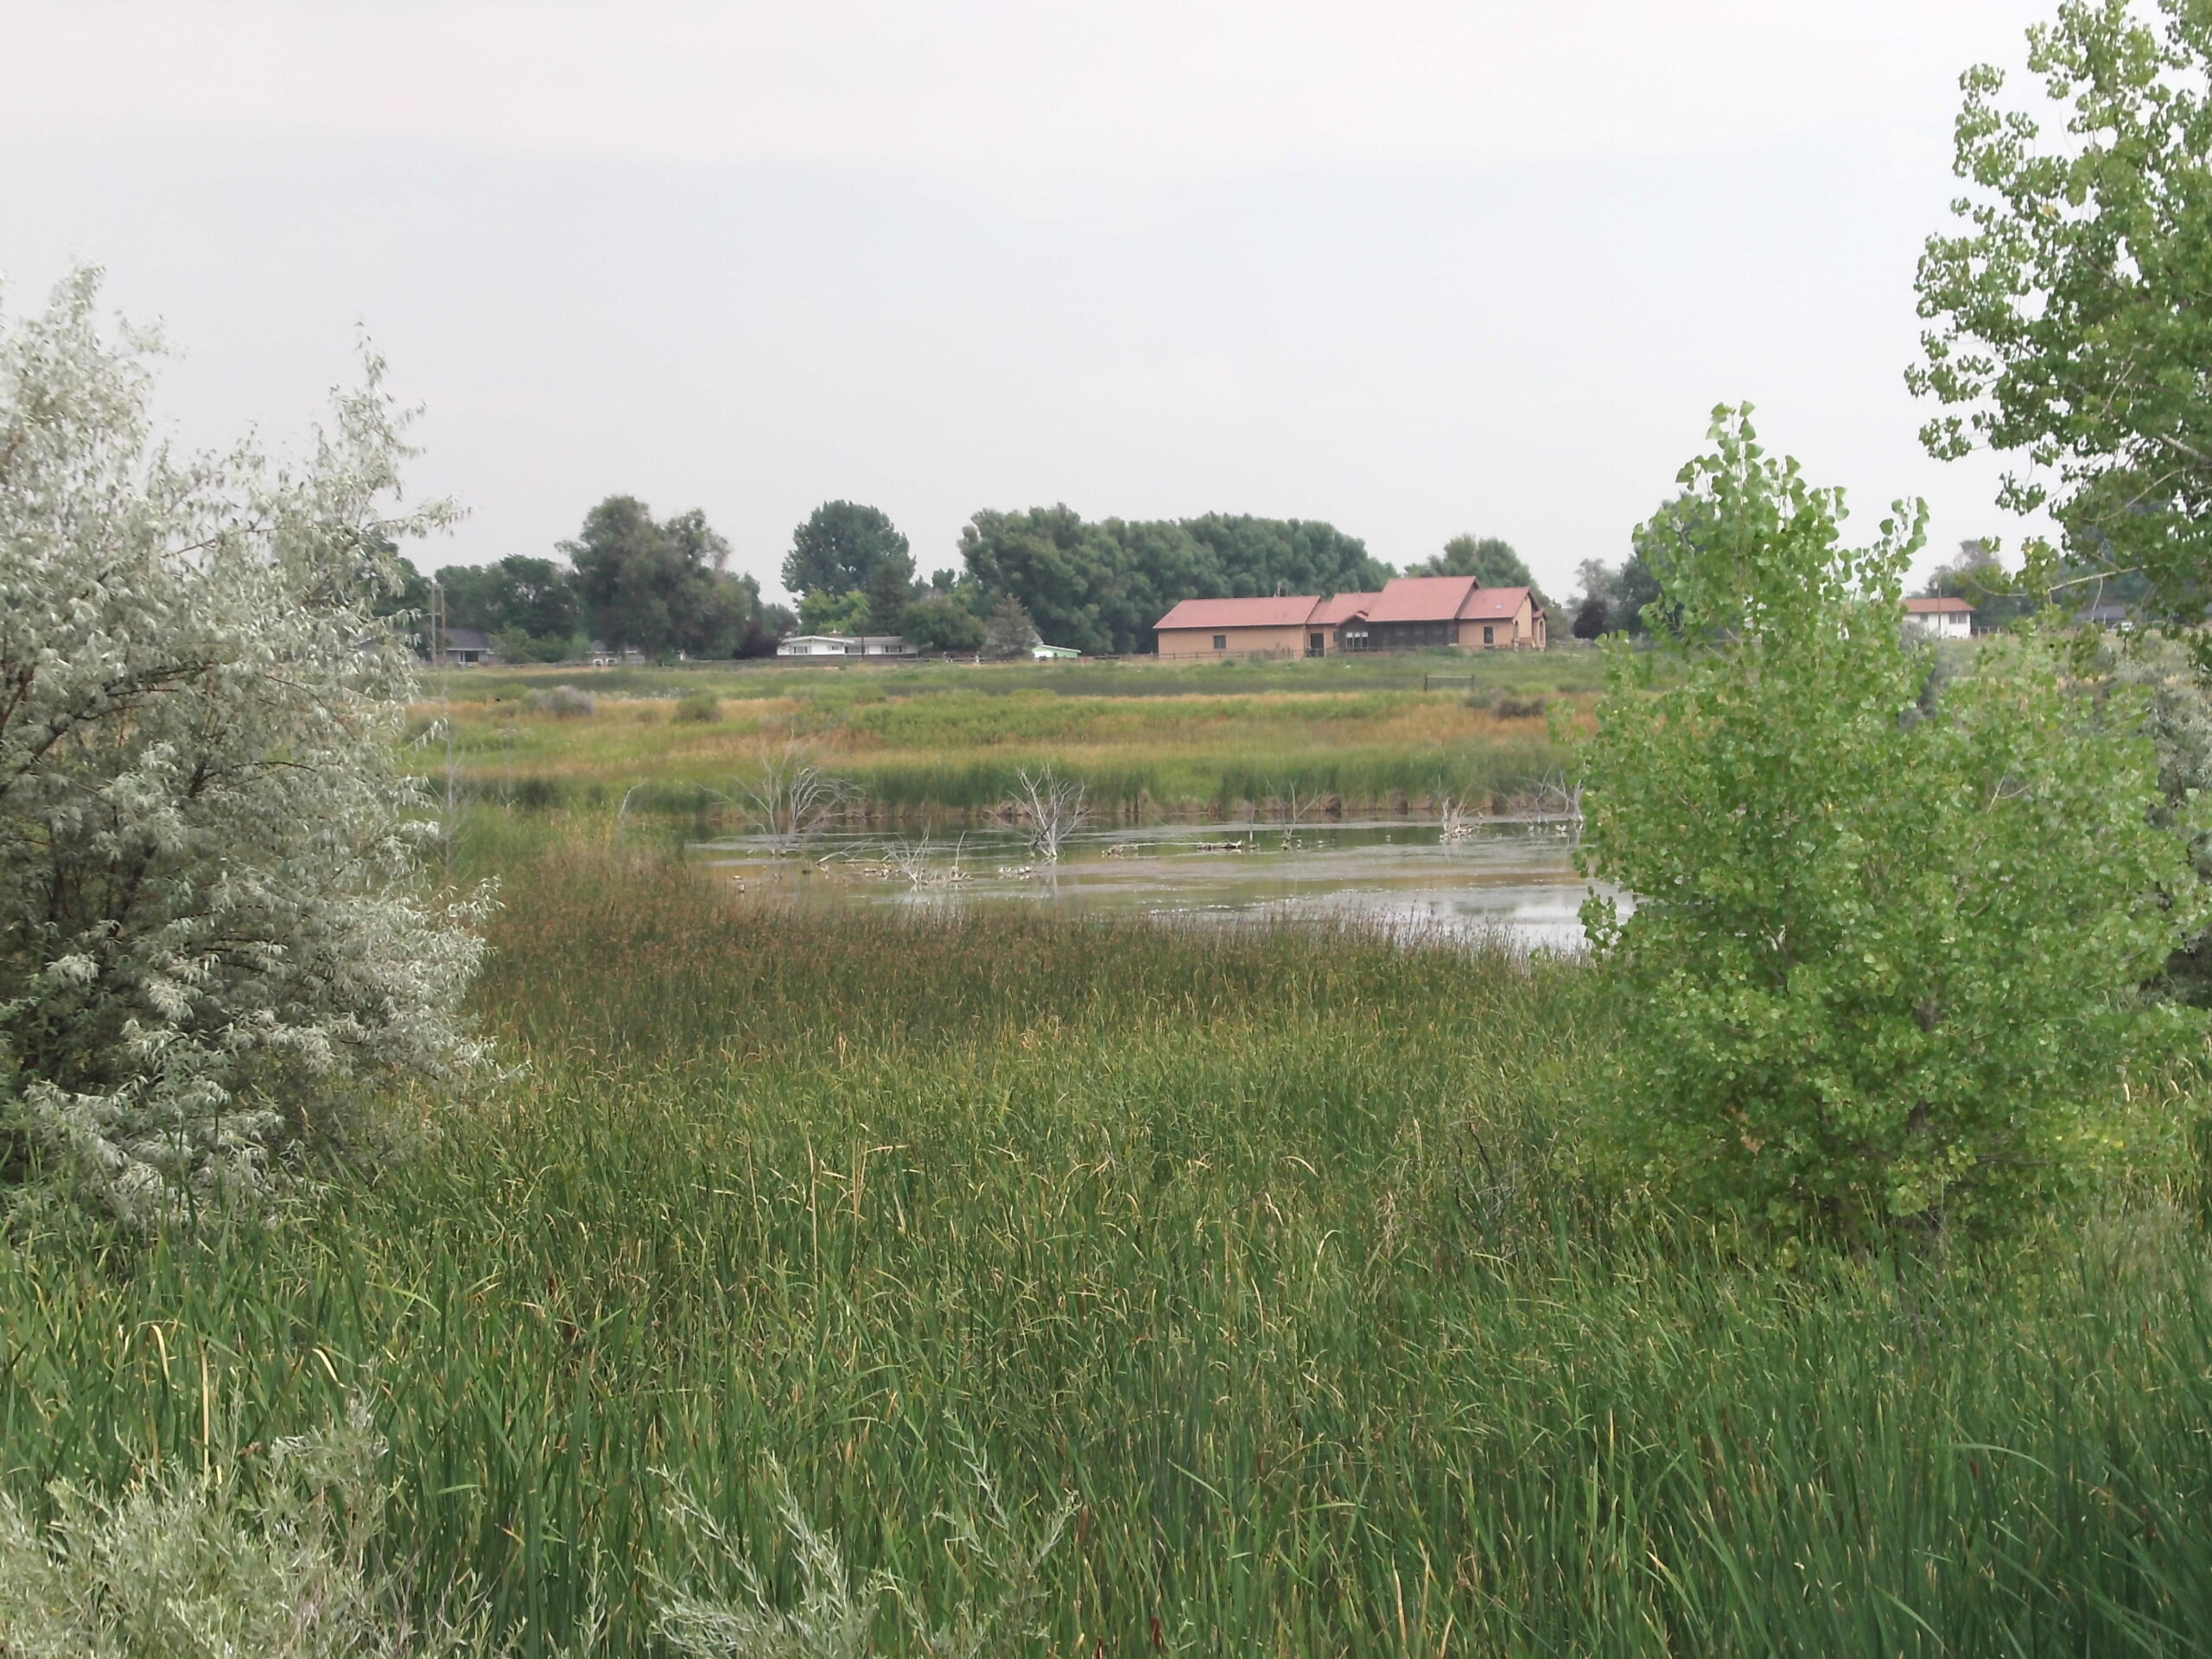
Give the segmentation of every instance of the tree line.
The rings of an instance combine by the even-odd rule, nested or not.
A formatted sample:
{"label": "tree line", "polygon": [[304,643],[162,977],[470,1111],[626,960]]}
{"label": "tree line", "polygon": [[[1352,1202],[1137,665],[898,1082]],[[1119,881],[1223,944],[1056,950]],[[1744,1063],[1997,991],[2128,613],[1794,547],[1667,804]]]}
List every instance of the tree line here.
{"label": "tree line", "polygon": [[[611,496],[589,511],[577,537],[559,543],[560,559],[515,555],[483,566],[448,565],[427,579],[409,564],[392,608],[429,614],[433,580],[442,589],[448,626],[483,629],[511,661],[574,660],[595,643],[656,658],[766,655],[789,632],[899,634],[923,653],[1018,657],[1039,640],[1095,654],[1148,652],[1155,620],[1182,599],[1375,590],[1397,573],[1357,538],[1325,522],[1215,513],[1178,520],[1086,520],[1065,505],[976,512],[960,535],[960,563],[919,577],[908,538],[879,507],[841,499],[823,504],[796,528],[779,574],[799,601],[797,613],[764,599],[755,578],[728,570],[730,546],[696,509],[660,521],[636,497]],[[1507,541],[1460,535],[1406,575],[1475,575],[1487,586],[1535,585],[1524,562]]]}
{"label": "tree line", "polygon": [[[1152,626],[1181,599],[1373,590],[1398,573],[1368,552],[1364,542],[1325,522],[1215,513],[1177,520],[1086,520],[1065,505],[976,512],[961,533],[961,563],[918,581],[906,539],[879,509],[842,501],[825,504],[798,528],[781,574],[787,588],[801,595],[800,623],[810,631],[898,632],[925,652],[1015,656],[1038,639],[1093,654],[1146,652],[1156,648]],[[1506,541],[1462,535],[1407,575],[1478,575],[1486,585],[1534,585],[1526,565]]]}
{"label": "tree line", "polygon": [[521,661],[572,660],[588,655],[594,643],[657,658],[677,657],[729,658],[768,655],[792,621],[788,609],[764,601],[755,578],[728,570],[730,546],[696,508],[661,521],[636,497],[610,495],[588,512],[577,537],[558,544],[562,561],[516,554],[484,566],[448,565],[428,579],[403,560],[403,582],[387,602],[389,610],[429,616],[434,581],[442,590],[448,626],[481,629],[493,637],[503,657]]}

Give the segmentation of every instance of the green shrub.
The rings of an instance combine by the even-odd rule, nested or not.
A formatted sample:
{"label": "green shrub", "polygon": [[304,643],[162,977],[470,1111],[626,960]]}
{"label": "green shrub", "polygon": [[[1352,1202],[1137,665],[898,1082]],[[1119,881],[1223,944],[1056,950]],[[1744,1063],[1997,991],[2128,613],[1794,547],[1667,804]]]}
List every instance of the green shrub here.
{"label": "green shrub", "polygon": [[682,723],[714,723],[721,720],[722,713],[720,699],[708,693],[695,693],[682,697],[676,704],[671,717],[675,721]]}
{"label": "green shrub", "polygon": [[1638,548],[1680,615],[1662,639],[1681,671],[1659,686],[1648,662],[1616,648],[1599,734],[1587,750],[1586,869],[1638,895],[1632,916],[1596,899],[1584,911],[1597,950],[1639,1011],[1618,1059],[1616,1126],[1641,1175],[1756,1226],[1864,1243],[2012,1224],[2173,1135],[2149,1083],[2202,1027],[2188,1012],[2139,994],[2202,910],[2181,836],[2152,820],[2158,777],[2138,698],[2084,696],[2036,639],[1989,645],[1927,710],[1916,702],[1926,676],[1901,638],[1900,583],[1921,537],[1893,518],[1870,549],[1840,547],[1840,498],[1763,454],[1745,413],[1720,412],[1716,451],[1683,469],[1685,493],[1638,532]]}

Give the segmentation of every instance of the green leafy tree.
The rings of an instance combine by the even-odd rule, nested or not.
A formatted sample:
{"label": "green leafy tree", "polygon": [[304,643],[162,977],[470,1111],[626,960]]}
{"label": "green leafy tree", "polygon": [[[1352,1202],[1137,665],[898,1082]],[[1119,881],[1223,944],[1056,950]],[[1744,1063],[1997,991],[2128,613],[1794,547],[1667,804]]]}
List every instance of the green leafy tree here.
{"label": "green leafy tree", "polygon": [[438,570],[436,578],[445,594],[448,625],[480,628],[499,637],[503,656],[526,660],[558,660],[581,654],[587,643],[582,634],[582,615],[571,572],[550,559],[511,555],[487,567],[448,566]]}
{"label": "green leafy tree", "polygon": [[1936,567],[1922,590],[1923,596],[1960,598],[1980,606],[1997,595],[2012,593],[2012,577],[1999,559],[1994,543],[1984,538],[1962,540],[1957,557]]}
{"label": "green leafy tree", "polygon": [[984,631],[983,654],[994,659],[1007,660],[1027,656],[1039,637],[1032,620],[1022,606],[1009,595],[997,600],[983,620]]}
{"label": "green leafy tree", "polygon": [[1276,592],[1325,594],[1377,589],[1394,574],[1390,567],[1370,556],[1363,543],[1325,521],[1282,519],[1216,513],[1178,521],[1176,525],[1212,558],[1219,585],[1218,594],[1173,592],[1168,602],[1192,596],[1264,596]]}
{"label": "green leafy tree", "polygon": [[903,617],[901,633],[919,652],[931,653],[969,654],[982,650],[987,634],[983,622],[950,593],[937,592],[907,607]]}
{"label": "green leafy tree", "polygon": [[[1922,596],[1961,598],[1974,607],[1976,632],[1993,632],[2048,608],[2049,596],[2029,591],[2019,576],[2006,568],[1999,557],[1997,542],[1989,538],[1971,538],[1961,542],[1957,557],[1936,566],[1922,588]],[[2093,581],[2086,584],[2064,584],[2074,593],[2093,602],[2106,596],[2106,588],[2120,584]],[[2139,599],[2147,591],[2139,576],[2126,579],[2129,600]]]}
{"label": "green leafy tree", "polygon": [[1902,636],[1899,595],[1925,513],[1898,512],[1871,548],[1840,545],[1841,499],[1760,450],[1745,412],[1719,411],[1713,450],[1683,469],[1685,493],[1639,531],[1638,546],[1663,587],[1673,672],[1655,675],[1652,655],[1618,652],[1586,762],[1585,870],[1637,895],[1631,915],[1594,898],[1583,912],[1599,957],[1635,1009],[1612,1082],[1618,1135],[1643,1174],[1681,1196],[1765,1228],[1860,1245],[1992,1230],[2027,1217],[2164,1133],[2140,1078],[2200,1028],[2190,1012],[2140,994],[2200,912],[2182,836],[2151,817],[2161,801],[2139,702],[2120,690],[2101,700],[2070,689],[2052,653],[2033,639],[1990,647],[1923,717],[1909,717],[1926,675]]}
{"label": "green leafy tree", "polygon": [[880,634],[899,634],[905,615],[914,597],[912,578],[893,562],[887,561],[879,564],[870,579],[866,592],[870,630]]}
{"label": "green leafy tree", "polygon": [[810,634],[858,634],[868,631],[870,618],[869,597],[862,591],[836,592],[818,588],[803,595],[798,609],[798,625],[802,632]]}
{"label": "green leafy tree", "polygon": [[753,589],[755,601],[753,623],[739,654],[748,656],[772,654],[778,640],[798,630],[799,624],[797,612],[790,607],[760,599],[756,582]]}
{"label": "green leafy tree", "polygon": [[1477,538],[1464,533],[1449,540],[1440,553],[1408,569],[1408,575],[1472,575],[1485,588],[1529,587],[1537,604],[1549,609],[1549,603],[1525,563],[1510,543],[1498,537]]}
{"label": "green leafy tree", "polygon": [[1595,638],[1608,632],[1624,632],[1641,639],[1648,632],[1644,608],[1660,598],[1660,587],[1639,552],[1634,552],[1618,568],[1595,559],[1583,561],[1577,569],[1580,595],[1575,602],[1574,635],[1579,638]]}
{"label": "green leafy tree", "polygon": [[801,595],[821,590],[839,594],[868,589],[880,567],[892,566],[901,581],[911,583],[915,571],[907,539],[884,512],[872,506],[841,500],[822,504],[793,531],[793,544],[782,566],[782,579],[788,591]]}
{"label": "green leafy tree", "polygon": [[1363,543],[1325,523],[1217,514],[1179,521],[1085,521],[1064,505],[1020,512],[979,512],[962,533],[962,553],[969,576],[987,596],[1010,595],[1020,602],[1048,641],[1095,653],[1136,652],[1154,648],[1153,624],[1180,599],[1360,590],[1381,586],[1390,569],[1369,557]]}
{"label": "green leafy tree", "polygon": [[758,646],[762,630],[757,582],[725,572],[729,546],[696,509],[663,523],[655,521],[645,504],[629,496],[609,497],[588,512],[578,540],[561,543],[575,570],[575,589],[592,632],[615,648],[635,648],[654,658],[682,652],[694,656],[728,657]]}
{"label": "green leafy tree", "polygon": [[1019,513],[977,512],[962,532],[962,553],[969,573],[994,600],[992,616],[1008,601],[1035,625],[1050,631],[1054,642],[1091,652],[1111,652],[1118,637],[1134,637],[1136,628],[1156,620],[1159,611],[1138,624],[1122,547],[1112,535],[1062,505]]}
{"label": "green leafy tree", "polygon": [[[1999,504],[2024,513],[2047,505],[2064,528],[2071,557],[2089,570],[2145,572],[2164,615],[2201,621],[2212,598],[2212,10],[2196,0],[2158,0],[2149,14],[2133,0],[2069,0],[2053,22],[2030,30],[2029,64],[2064,118],[2064,137],[2050,142],[2030,112],[2000,107],[2004,74],[1987,64],[1967,71],[1955,138],[1955,172],[1974,188],[1954,205],[1963,227],[1929,238],[1917,275],[1924,357],[1908,374],[1912,389],[1951,408],[1922,431],[1931,454],[1954,459],[1979,446],[2024,454],[2029,467],[2005,475]],[[2037,580],[2063,579],[2038,565]]]}

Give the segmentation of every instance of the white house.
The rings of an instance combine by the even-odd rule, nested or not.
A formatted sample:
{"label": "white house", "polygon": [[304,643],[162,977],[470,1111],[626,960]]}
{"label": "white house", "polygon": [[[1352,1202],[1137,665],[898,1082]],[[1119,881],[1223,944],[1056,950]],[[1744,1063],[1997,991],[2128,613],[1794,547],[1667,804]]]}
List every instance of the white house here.
{"label": "white house", "polygon": [[901,637],[891,635],[851,635],[829,634],[791,636],[779,641],[777,655],[780,658],[852,658],[913,657],[916,649]]}
{"label": "white house", "polygon": [[1032,645],[1030,654],[1033,660],[1077,660],[1081,655],[1079,651],[1073,648],[1055,646],[1038,642]]}
{"label": "white house", "polygon": [[1906,626],[1929,638],[1964,639],[1971,635],[1974,607],[1964,600],[1953,597],[1907,599],[1904,603]]}

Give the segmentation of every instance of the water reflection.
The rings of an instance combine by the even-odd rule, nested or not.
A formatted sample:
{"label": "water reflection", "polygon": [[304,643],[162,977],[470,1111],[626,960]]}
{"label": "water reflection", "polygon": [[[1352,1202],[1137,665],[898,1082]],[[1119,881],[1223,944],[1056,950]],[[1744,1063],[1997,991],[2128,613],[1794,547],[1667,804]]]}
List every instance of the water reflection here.
{"label": "water reflection", "polygon": [[986,828],[922,842],[880,836],[823,835],[810,844],[804,874],[774,858],[759,838],[740,837],[699,845],[694,854],[749,888],[811,903],[945,908],[982,903],[1046,904],[1101,912],[1202,920],[1300,919],[1357,920],[1410,936],[1504,937],[1522,947],[1577,950],[1586,943],[1577,912],[1589,887],[1572,868],[1572,840],[1556,826],[1490,823],[1458,839],[1444,839],[1436,823],[1401,821],[1302,826],[1287,834],[1279,824],[1189,824],[1089,829],[1069,840],[1058,865],[1035,865],[1019,831]]}

